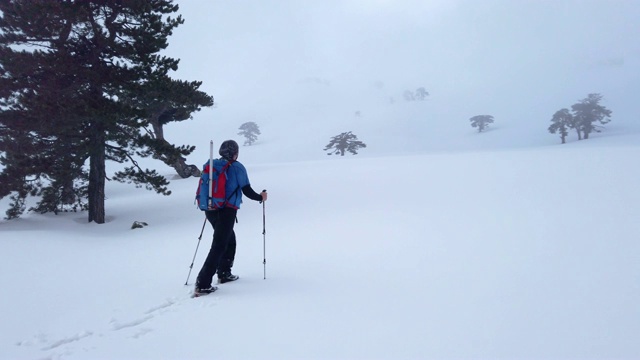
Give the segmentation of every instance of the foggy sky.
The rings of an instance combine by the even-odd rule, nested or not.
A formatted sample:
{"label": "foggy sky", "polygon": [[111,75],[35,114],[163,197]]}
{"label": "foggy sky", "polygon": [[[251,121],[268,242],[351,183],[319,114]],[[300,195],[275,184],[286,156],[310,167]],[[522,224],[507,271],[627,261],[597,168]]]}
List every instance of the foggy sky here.
{"label": "foggy sky", "polygon": [[203,89],[214,95],[219,102],[251,96],[272,98],[287,95],[302,79],[315,78],[326,80],[337,93],[349,88],[354,93],[372,86],[377,81],[382,82],[389,94],[401,94],[402,90],[424,86],[435,98],[484,104],[490,109],[504,103],[557,102],[550,106],[568,106],[590,92],[600,92],[619,106],[631,102],[629,94],[639,90],[640,46],[640,2],[633,0],[604,1],[586,0],[541,1],[511,0],[330,0],[314,1],[272,0],[179,0],[180,12],[187,21],[170,38],[169,55],[182,59],[177,77],[204,81]]}

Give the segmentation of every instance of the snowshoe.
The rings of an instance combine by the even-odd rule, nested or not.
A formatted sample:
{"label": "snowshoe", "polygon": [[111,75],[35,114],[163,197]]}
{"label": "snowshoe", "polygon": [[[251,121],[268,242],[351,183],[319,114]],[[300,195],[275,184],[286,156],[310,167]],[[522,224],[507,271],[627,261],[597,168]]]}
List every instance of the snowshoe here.
{"label": "snowshoe", "polygon": [[207,295],[216,291],[218,288],[214,286],[208,286],[210,287],[206,287],[202,288],[196,287],[193,292],[192,297],[198,297],[202,296]]}

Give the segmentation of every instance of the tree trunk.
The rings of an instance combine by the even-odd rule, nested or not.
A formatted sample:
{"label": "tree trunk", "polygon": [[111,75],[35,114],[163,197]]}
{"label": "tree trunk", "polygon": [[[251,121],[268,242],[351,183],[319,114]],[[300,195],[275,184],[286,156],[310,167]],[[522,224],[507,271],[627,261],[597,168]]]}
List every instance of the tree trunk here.
{"label": "tree trunk", "polygon": [[70,177],[65,179],[62,185],[61,194],[60,205],[69,205],[75,203],[77,199],[74,187],[73,178]]}
{"label": "tree trunk", "polygon": [[173,167],[181,178],[187,178],[192,176],[197,177],[201,176],[201,172],[197,166],[190,164],[186,164],[185,159],[181,157],[172,164],[168,164]]}
{"label": "tree trunk", "polygon": [[[187,178],[193,176],[198,178],[201,174],[199,167],[191,164],[186,164],[186,158],[180,157],[173,162],[165,160],[167,158],[158,153],[158,158],[164,161],[168,165],[175,169],[178,175],[182,178]],[[160,116],[167,110],[165,108],[157,114],[159,115],[154,115],[150,120],[153,130],[156,139],[160,140],[167,144],[170,144],[164,137],[163,125],[159,121]]]}
{"label": "tree trunk", "polygon": [[578,140],[582,140],[582,135],[580,130],[578,129],[576,129],[578,136]]}
{"label": "tree trunk", "polygon": [[94,221],[98,224],[105,224],[105,181],[106,177],[105,136],[101,126],[95,125],[91,137],[91,146],[89,159],[90,163],[88,193],[88,222]]}

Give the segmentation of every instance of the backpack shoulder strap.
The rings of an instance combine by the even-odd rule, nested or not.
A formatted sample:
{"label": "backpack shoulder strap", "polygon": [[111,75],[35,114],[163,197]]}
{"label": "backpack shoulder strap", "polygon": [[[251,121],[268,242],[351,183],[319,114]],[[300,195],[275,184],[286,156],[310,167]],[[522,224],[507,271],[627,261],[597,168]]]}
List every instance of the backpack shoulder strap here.
{"label": "backpack shoulder strap", "polygon": [[[237,185],[235,190],[229,194],[227,196],[225,203],[229,203],[228,202],[233,195],[239,190],[240,190],[240,186],[238,185]],[[232,163],[236,161],[234,160],[230,161],[229,160],[223,169],[223,171],[226,171],[230,166],[231,168]]]}

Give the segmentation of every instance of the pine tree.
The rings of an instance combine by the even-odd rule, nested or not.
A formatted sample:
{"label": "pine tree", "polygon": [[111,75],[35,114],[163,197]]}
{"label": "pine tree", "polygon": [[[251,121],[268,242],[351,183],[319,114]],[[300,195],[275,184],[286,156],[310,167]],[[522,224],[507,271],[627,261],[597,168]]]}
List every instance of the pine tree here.
{"label": "pine tree", "polygon": [[552,124],[549,126],[548,131],[553,134],[555,133],[559,133],[561,138],[562,144],[565,144],[565,140],[568,133],[568,129],[572,126],[573,122],[573,117],[569,110],[564,108],[555,113],[551,120]]}
{"label": "pine tree", "polygon": [[338,154],[344,156],[346,150],[354,155],[357,155],[357,150],[361,148],[365,148],[367,146],[363,142],[358,140],[356,135],[349,131],[336,136],[332,137],[330,142],[324,149],[324,151],[330,150],[327,155]]}
{"label": "pine tree", "polygon": [[[158,54],[167,47],[167,40],[175,28],[184,22],[181,16],[171,17],[179,8],[170,0],[104,1],[97,0],[75,1],[33,1],[9,0],[0,2],[0,149],[4,153],[0,160],[4,168],[0,174],[0,198],[13,193],[12,217],[20,212],[24,197],[41,194],[42,198],[36,209],[43,212],[53,211],[66,203],[78,204],[78,199],[87,200],[88,220],[105,223],[105,198],[106,160],[131,164],[123,170],[116,172],[111,179],[145,187],[169,196],[168,181],[154,170],[142,169],[135,158],[153,156],[170,162],[193,151],[191,146],[174,147],[164,140],[162,125],[167,122],[190,118],[191,113],[213,103],[212,98],[198,90],[200,83],[177,82],[169,78],[168,73],[177,69],[178,61]],[[184,98],[175,100],[182,93]]]}
{"label": "pine tree", "polygon": [[258,125],[254,122],[246,122],[239,127],[240,132],[237,134],[245,137],[244,146],[248,145],[250,146],[257,140],[257,136],[261,134]]}
{"label": "pine tree", "polygon": [[424,87],[420,87],[416,90],[415,94],[415,98],[418,100],[425,100],[430,94],[428,93]]}
{"label": "pine tree", "polygon": [[487,128],[489,124],[494,122],[494,120],[493,116],[489,115],[478,115],[471,118],[470,117],[471,125],[471,126],[475,128],[476,127],[478,128],[478,132],[482,132],[483,131]]}
{"label": "pine tree", "polygon": [[406,101],[413,101],[415,100],[415,96],[413,92],[409,90],[405,90],[405,93],[404,91],[403,95]]}
{"label": "pine tree", "polygon": [[196,147],[192,146],[174,146],[165,139],[164,126],[171,122],[177,122],[192,119],[192,113],[198,111],[203,107],[213,106],[213,98],[202,91],[198,90],[202,83],[197,81],[191,82],[172,79],[165,75],[160,75],[157,79],[154,74],[149,74],[149,80],[140,92],[141,96],[136,106],[148,109],[148,125],[145,129],[147,133],[143,138],[145,144],[153,151],[153,157],[161,160],[166,164],[174,168],[180,177],[185,178],[192,176],[200,176],[200,171],[198,166],[191,164],[186,164],[185,156],[189,155]]}
{"label": "pine tree", "polygon": [[598,103],[604,98],[600,94],[592,93],[578,103],[572,105],[573,115],[575,122],[574,128],[578,131],[579,139],[581,131],[584,139],[588,139],[591,132],[599,132],[601,131],[595,123],[598,122],[602,124],[605,124],[611,121],[610,117],[612,112]]}

